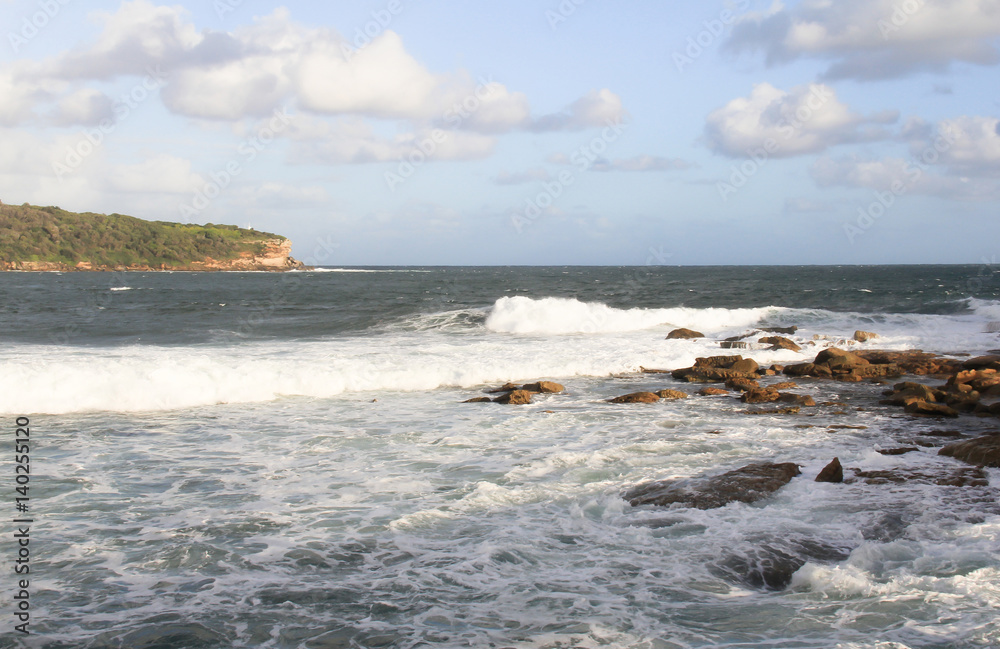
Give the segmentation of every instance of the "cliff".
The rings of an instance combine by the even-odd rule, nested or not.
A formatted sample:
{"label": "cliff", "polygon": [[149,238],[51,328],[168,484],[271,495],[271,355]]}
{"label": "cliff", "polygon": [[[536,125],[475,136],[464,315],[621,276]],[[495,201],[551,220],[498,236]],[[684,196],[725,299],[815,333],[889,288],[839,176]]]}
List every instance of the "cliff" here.
{"label": "cliff", "polygon": [[302,268],[302,264],[291,257],[291,241],[279,235],[234,226],[213,224],[197,225],[144,220],[119,214],[72,213],[55,207],[11,206],[0,204],[0,270],[52,271],[164,270],[211,271],[280,271]]}

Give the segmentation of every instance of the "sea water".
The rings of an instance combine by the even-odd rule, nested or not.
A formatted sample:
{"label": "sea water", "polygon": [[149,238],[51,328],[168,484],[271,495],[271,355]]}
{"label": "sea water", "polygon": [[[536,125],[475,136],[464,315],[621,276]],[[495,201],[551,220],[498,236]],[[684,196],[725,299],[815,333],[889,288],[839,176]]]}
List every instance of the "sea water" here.
{"label": "sea water", "polygon": [[[735,397],[703,397],[646,405],[614,405],[605,400],[635,390],[694,387],[639,368],[685,368],[700,356],[740,353],[764,365],[807,361],[825,346],[847,345],[855,329],[875,331],[881,338],[851,347],[978,354],[1000,348],[1000,277],[991,266],[918,267],[562,268],[412,268],[336,269],[287,273],[8,273],[0,275],[0,412],[10,441],[19,415],[31,420],[32,636],[14,633],[13,571],[2,583],[0,646],[61,648],[336,647],[761,647],[986,647],[1000,645],[1000,513],[997,470],[988,470],[990,488],[814,483],[813,476],[835,456],[852,469],[960,467],[930,443],[899,457],[877,451],[934,438],[943,425],[970,435],[998,429],[995,420],[967,417],[947,424],[914,418],[878,403],[881,386],[797,380],[822,405],[793,416],[749,416]],[[710,509],[630,507],[620,493],[643,480],[712,475],[760,460],[798,463],[803,474],[766,501]],[[558,380],[567,390],[524,406],[460,403],[506,381]],[[793,325],[802,351],[720,350],[719,340],[761,327]],[[776,557],[796,559],[789,582],[773,587],[759,578]],[[701,340],[665,340],[676,326],[703,331]],[[16,554],[11,523],[0,547],[5,564]]]}

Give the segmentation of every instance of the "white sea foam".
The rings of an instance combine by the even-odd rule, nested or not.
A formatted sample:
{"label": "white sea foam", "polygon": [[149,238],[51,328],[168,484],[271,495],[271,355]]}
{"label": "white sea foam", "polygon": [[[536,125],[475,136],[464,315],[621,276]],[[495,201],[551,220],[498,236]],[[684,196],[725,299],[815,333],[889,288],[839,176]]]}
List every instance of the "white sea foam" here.
{"label": "white sea foam", "polygon": [[600,303],[587,303],[567,298],[549,298],[537,299],[518,296],[501,298],[494,305],[486,321],[486,327],[494,332],[524,334],[561,334],[623,332],[643,330],[659,327],[688,327],[712,333],[735,327],[745,327],[753,325],[773,312],[774,308],[736,309],[712,308],[705,309],[683,308],[648,309],[636,308],[625,310],[613,308]]}

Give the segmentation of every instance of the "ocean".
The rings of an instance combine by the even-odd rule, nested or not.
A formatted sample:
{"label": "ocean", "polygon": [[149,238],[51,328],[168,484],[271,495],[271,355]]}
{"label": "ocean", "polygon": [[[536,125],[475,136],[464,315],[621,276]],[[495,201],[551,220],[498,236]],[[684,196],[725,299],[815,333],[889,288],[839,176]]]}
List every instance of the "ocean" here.
{"label": "ocean", "polygon": [[[738,398],[693,396],[698,387],[638,369],[687,367],[701,356],[740,353],[766,365],[809,361],[826,346],[980,355],[1000,348],[1000,267],[988,263],[965,266],[767,267],[526,267],[328,268],[292,273],[0,273],[0,421],[11,444],[19,416],[30,420],[30,510],[17,514],[12,461],[3,482],[11,518],[31,516],[30,636],[16,632],[15,523],[1,532],[0,647],[175,649],[242,647],[330,649],[354,647],[683,648],[952,648],[1000,646],[1000,469],[987,469],[990,488],[944,486],[918,481],[887,485],[814,483],[813,477],[835,456],[850,470],[956,468],[958,461],[936,455],[952,430],[969,436],[999,429],[995,418],[919,419],[879,403],[884,385],[795,379],[820,405],[793,415],[748,416]],[[767,500],[712,509],[631,507],[621,493],[641,481],[717,474],[757,461],[796,462],[803,473]],[[463,402],[505,382],[558,381],[567,389],[521,406]],[[794,325],[801,350],[720,349],[720,340],[762,327]],[[650,404],[610,404],[609,397],[663,387],[687,391],[691,398]],[[702,331],[699,340],[666,340],[677,326]],[[778,564],[791,565],[780,585],[765,576]],[[854,330],[876,331],[879,339],[853,344]],[[920,449],[900,456],[878,452],[910,444]]]}

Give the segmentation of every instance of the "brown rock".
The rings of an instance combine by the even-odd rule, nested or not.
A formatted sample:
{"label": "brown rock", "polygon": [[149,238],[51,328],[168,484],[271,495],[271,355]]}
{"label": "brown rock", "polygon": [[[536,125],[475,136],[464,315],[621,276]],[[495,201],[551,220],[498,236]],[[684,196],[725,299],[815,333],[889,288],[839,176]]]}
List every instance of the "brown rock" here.
{"label": "brown rock", "polygon": [[795,404],[800,406],[811,407],[817,406],[813,397],[809,395],[801,395],[790,393],[779,393],[778,402]]}
{"label": "brown rock", "polygon": [[474,398],[461,402],[464,403],[491,403],[493,400],[488,397],[478,397]]}
{"label": "brown rock", "polygon": [[960,414],[952,408],[943,404],[935,403],[931,403],[924,401],[915,401],[908,404],[905,408],[906,412],[919,415],[945,417],[956,417]]}
{"label": "brown rock", "polygon": [[655,394],[663,399],[673,400],[682,399],[686,399],[689,395],[686,393],[681,391],[669,389],[665,389],[660,391]]}
{"label": "brown rock", "polygon": [[744,393],[741,397],[741,401],[749,404],[773,402],[778,400],[780,395],[778,391],[771,388],[760,389],[750,390]]}
{"label": "brown rock", "polygon": [[495,403],[498,403],[510,405],[521,405],[530,404],[532,401],[532,393],[527,391],[518,389],[513,391],[494,400]]}
{"label": "brown rock", "polygon": [[650,392],[636,392],[614,398],[608,401],[612,403],[653,403],[657,402],[661,399],[657,394]]}
{"label": "brown rock", "polygon": [[815,479],[816,482],[835,483],[842,483],[844,480],[844,475],[843,468],[838,458],[835,457],[831,462],[822,469]]}
{"label": "brown rock", "polygon": [[858,330],[854,332],[853,338],[855,341],[863,343],[880,337],[877,333]]}
{"label": "brown rock", "polygon": [[509,382],[499,388],[493,389],[488,391],[488,393],[495,393],[508,392],[519,389],[518,385]]}
{"label": "brown rock", "polygon": [[848,368],[870,365],[869,361],[860,356],[844,350],[835,347],[831,347],[820,352],[814,360],[814,364],[819,365],[826,365],[832,369],[845,367]]}
{"label": "brown rock", "polygon": [[755,374],[759,368],[758,363],[752,359],[746,358],[748,359],[742,359],[734,363],[728,368],[732,371],[747,374]]}
{"label": "brown rock", "polygon": [[939,451],[939,455],[948,456],[973,465],[1000,468],[1000,434],[993,434],[980,437],[970,440],[954,443],[944,447]]}
{"label": "brown rock", "polygon": [[538,393],[559,393],[565,390],[564,386],[560,384],[548,381],[541,381],[524,385],[521,389],[526,391]]}
{"label": "brown rock", "polygon": [[667,339],[692,339],[703,338],[705,334],[689,329],[683,328],[679,328],[672,331],[668,334]]}
{"label": "brown rock", "polygon": [[786,381],[784,382],[780,382],[772,385],[768,387],[778,390],[793,389],[800,387],[794,382]]}
{"label": "brown rock", "polygon": [[703,357],[696,358],[695,367],[698,368],[710,367],[717,368],[729,368],[735,363],[744,359],[741,355],[719,355],[721,356]]}
{"label": "brown rock", "polygon": [[769,333],[775,333],[788,335],[792,335],[798,330],[798,326],[791,326],[787,327],[771,327],[761,328],[761,331]]}
{"label": "brown rock", "polygon": [[632,506],[649,505],[665,506],[677,504],[703,509],[710,509],[724,506],[732,502],[754,503],[769,496],[800,474],[798,466],[791,463],[754,463],[714,477],[703,477],[684,480],[672,480],[644,483],[625,492],[623,496]]}
{"label": "brown rock", "polygon": [[798,406],[790,406],[781,408],[760,410],[756,409],[743,411],[742,414],[755,415],[785,415],[798,414],[802,409]]}
{"label": "brown rock", "polygon": [[725,384],[727,388],[743,392],[753,389],[761,389],[758,381],[752,379],[738,378],[734,378],[726,381]]}
{"label": "brown rock", "polygon": [[746,349],[750,348],[750,344],[746,342],[740,341],[722,341],[719,343],[721,348],[726,349]]}
{"label": "brown rock", "polygon": [[699,390],[698,394],[702,396],[728,395],[728,390],[718,388],[714,387],[706,387]]}
{"label": "brown rock", "polygon": [[884,449],[880,449],[876,451],[882,455],[889,456],[896,456],[918,451],[920,449],[916,447],[899,447],[901,448]]}
{"label": "brown rock", "polygon": [[832,372],[829,367],[812,363],[803,363],[790,365],[785,367],[783,373],[789,376],[810,376],[824,378],[832,378]]}
{"label": "brown rock", "polygon": [[945,470],[934,472],[926,470],[892,469],[886,470],[856,471],[853,477],[845,482],[851,483],[860,482],[871,485],[902,484],[910,482],[943,486],[968,487],[984,487],[989,485],[986,475],[979,468],[964,468],[953,470]]}
{"label": "brown rock", "polygon": [[775,373],[779,374],[783,372],[785,368],[785,366],[777,364],[773,364],[770,369],[774,371]]}
{"label": "brown rock", "polygon": [[963,362],[962,365],[965,369],[979,369],[990,368],[1000,370],[1000,355],[986,355],[969,359]]}
{"label": "brown rock", "polygon": [[782,349],[786,349],[794,351],[801,351],[802,348],[790,339],[778,336],[772,336],[770,337],[763,337],[758,340],[759,343],[768,344],[772,345],[771,351],[776,351]]}

